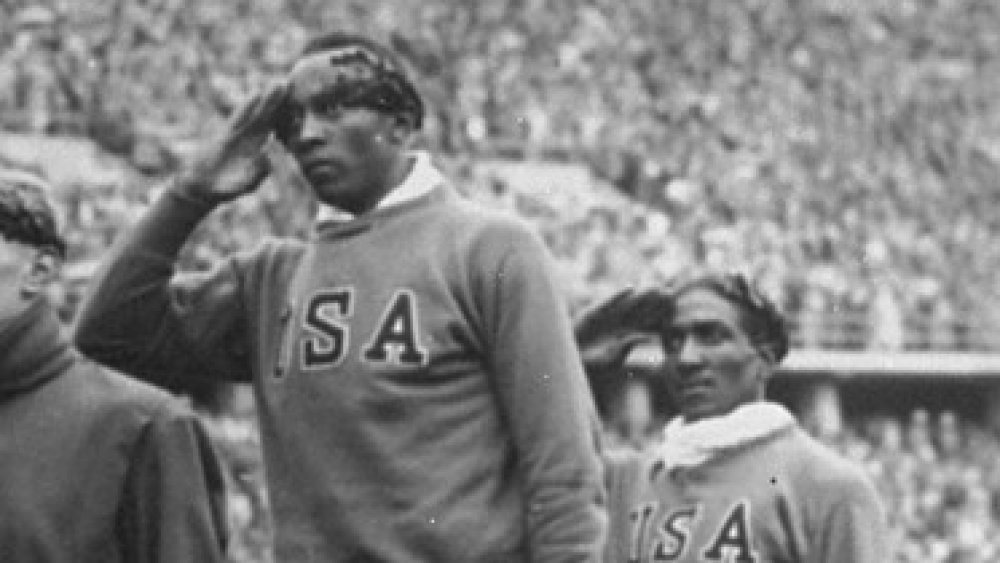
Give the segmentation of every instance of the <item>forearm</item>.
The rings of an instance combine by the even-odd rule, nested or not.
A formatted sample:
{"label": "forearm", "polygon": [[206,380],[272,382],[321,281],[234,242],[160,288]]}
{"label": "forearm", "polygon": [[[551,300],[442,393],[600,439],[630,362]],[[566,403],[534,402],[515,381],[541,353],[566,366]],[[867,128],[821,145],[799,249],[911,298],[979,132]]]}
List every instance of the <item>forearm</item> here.
{"label": "forearm", "polygon": [[179,179],[166,188],[161,195],[132,229],[128,237],[122,237],[122,246],[150,253],[171,261],[175,260],[186,241],[201,221],[216,207],[215,203],[208,202],[190,194],[193,190],[187,185],[188,181]]}
{"label": "forearm", "polygon": [[99,361],[127,371],[140,358],[134,357],[144,348],[148,348],[160,331],[162,323],[171,317],[171,301],[169,287],[178,254],[192,231],[213,207],[184,195],[176,186],[170,186],[130,231],[119,236],[94,279],[82,304],[74,329],[74,340],[80,350]]}

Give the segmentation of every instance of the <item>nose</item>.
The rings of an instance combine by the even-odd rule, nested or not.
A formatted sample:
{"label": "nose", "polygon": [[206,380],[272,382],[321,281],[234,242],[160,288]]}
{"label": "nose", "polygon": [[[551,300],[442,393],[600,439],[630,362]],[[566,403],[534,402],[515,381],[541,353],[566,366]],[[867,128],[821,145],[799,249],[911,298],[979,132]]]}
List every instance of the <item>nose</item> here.
{"label": "nose", "polygon": [[314,141],[322,137],[323,129],[323,125],[320,119],[311,111],[306,111],[302,118],[302,122],[298,136],[300,141],[307,142]]}
{"label": "nose", "polygon": [[703,359],[702,349],[695,338],[685,338],[681,343],[679,348],[676,353],[676,361],[680,367],[687,367],[700,365]]}
{"label": "nose", "polygon": [[298,155],[304,155],[309,153],[314,149],[326,143],[328,134],[322,121],[314,113],[307,111],[301,116],[288,136],[286,143],[288,148],[294,153]]}

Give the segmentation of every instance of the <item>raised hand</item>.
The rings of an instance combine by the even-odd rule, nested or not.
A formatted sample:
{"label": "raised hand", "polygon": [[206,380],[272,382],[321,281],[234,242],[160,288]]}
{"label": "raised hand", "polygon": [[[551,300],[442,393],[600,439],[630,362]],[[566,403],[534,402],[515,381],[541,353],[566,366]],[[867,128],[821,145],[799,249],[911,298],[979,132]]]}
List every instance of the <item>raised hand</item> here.
{"label": "raised hand", "polygon": [[654,340],[673,305],[669,296],[661,290],[649,289],[639,291],[630,288],[621,291],[587,309],[576,318],[575,333],[584,364],[590,370],[602,370],[620,367],[630,353],[637,345]]}
{"label": "raised hand", "polygon": [[177,185],[189,195],[198,199],[213,203],[220,203],[234,199],[256,190],[270,170],[265,148],[286,97],[287,87],[283,82],[277,82],[264,91],[253,96],[238,109],[228,123],[222,135],[213,142],[181,173]]}

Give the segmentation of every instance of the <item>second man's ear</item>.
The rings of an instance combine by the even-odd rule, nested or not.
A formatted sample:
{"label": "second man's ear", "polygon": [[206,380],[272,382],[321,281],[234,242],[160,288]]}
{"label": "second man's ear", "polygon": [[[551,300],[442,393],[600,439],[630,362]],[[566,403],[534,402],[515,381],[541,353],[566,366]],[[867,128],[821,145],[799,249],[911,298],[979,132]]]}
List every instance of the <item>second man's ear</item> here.
{"label": "second man's ear", "polygon": [[400,143],[406,140],[414,130],[412,120],[409,116],[403,115],[396,115],[393,120],[392,126],[390,132],[391,137],[393,142]]}

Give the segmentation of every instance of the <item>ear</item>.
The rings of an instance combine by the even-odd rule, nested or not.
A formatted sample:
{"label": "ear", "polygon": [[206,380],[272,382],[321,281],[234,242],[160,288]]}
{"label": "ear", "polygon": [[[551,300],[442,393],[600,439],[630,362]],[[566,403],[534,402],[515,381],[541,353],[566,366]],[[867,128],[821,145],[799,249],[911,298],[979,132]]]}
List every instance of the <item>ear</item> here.
{"label": "ear", "polygon": [[775,364],[775,359],[777,354],[772,343],[763,342],[754,344],[755,349],[760,357],[767,363],[772,365]]}
{"label": "ear", "polygon": [[762,387],[766,387],[772,378],[775,371],[773,363],[765,358],[759,357],[758,361],[757,380]]}
{"label": "ear", "polygon": [[55,278],[58,275],[60,260],[50,252],[45,250],[39,250],[34,255],[22,275],[21,292],[22,296],[27,299],[32,299],[42,292]]}
{"label": "ear", "polygon": [[397,144],[403,144],[409,139],[414,129],[411,116],[400,114],[393,117],[390,127],[389,136],[391,141]]}

